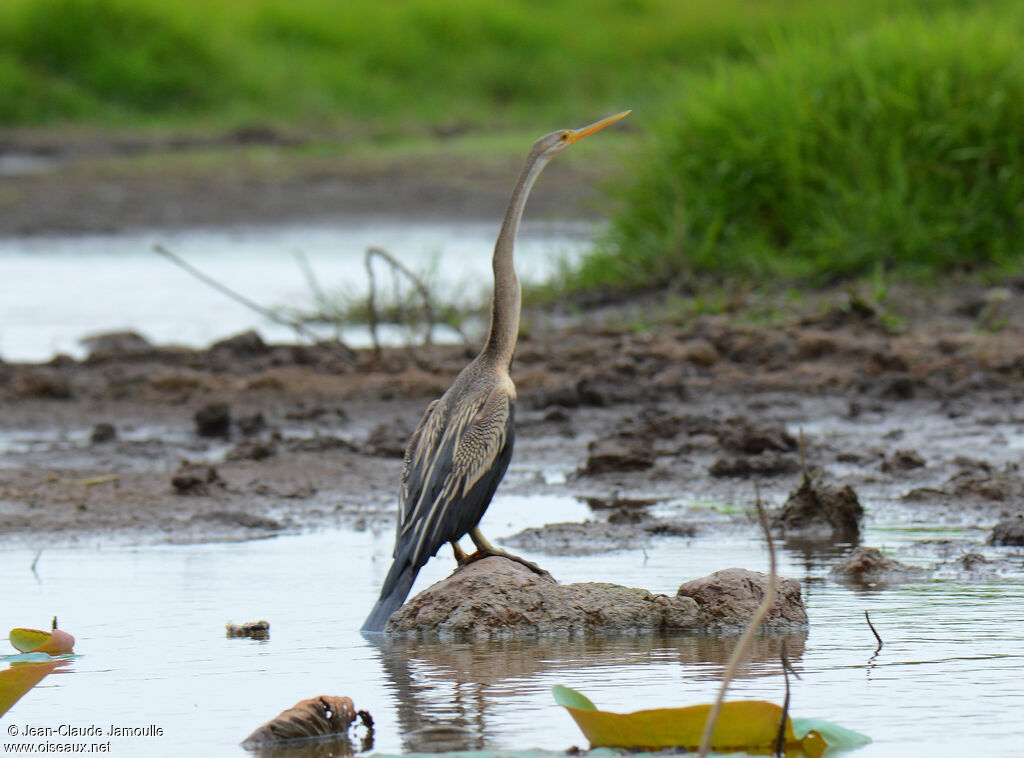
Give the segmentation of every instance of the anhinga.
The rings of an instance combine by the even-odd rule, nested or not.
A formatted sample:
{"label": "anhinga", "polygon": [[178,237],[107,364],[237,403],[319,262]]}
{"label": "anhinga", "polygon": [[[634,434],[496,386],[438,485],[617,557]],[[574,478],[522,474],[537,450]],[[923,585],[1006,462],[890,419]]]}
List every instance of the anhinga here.
{"label": "anhinga", "polygon": [[504,555],[538,570],[534,565],[492,546],[477,527],[509,465],[514,441],[513,412],[516,391],[509,371],[519,332],[521,289],[513,261],[514,245],[528,195],[545,165],[564,148],[628,115],[628,110],[579,129],[558,130],[542,137],[533,145],[512,194],[493,253],[494,289],[489,336],[480,354],[462,371],[444,395],[429,406],[406,449],[400,487],[399,516],[393,563],[382,586],[378,601],[361,628],[365,633],[382,631],[393,612],[403,604],[421,567],[447,542],[451,543],[460,564],[468,559],[457,543],[468,532],[477,548],[473,558],[488,555]]}

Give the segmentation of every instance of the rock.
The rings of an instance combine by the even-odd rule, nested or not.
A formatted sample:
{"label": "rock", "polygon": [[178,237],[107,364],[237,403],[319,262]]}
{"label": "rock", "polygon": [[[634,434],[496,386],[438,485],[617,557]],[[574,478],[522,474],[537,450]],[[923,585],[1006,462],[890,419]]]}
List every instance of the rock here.
{"label": "rock", "polygon": [[747,456],[725,457],[716,460],[709,468],[709,473],[716,477],[747,477],[755,475],[770,476],[795,473],[800,470],[800,464],[794,457],[785,455],[778,452],[767,450],[757,455]]}
{"label": "rock", "polygon": [[211,351],[226,352],[238,357],[246,357],[259,356],[270,352],[270,348],[255,330],[249,330],[214,343],[210,347]]}
{"label": "rock", "polygon": [[[682,584],[676,596],[692,598],[700,609],[703,629],[731,627],[742,629],[748,622],[764,598],[767,589],[768,575],[740,568],[730,568]],[[779,577],[776,600],[761,627],[779,628],[807,626],[808,618],[802,601],[800,581]]]}
{"label": "rock", "polygon": [[88,360],[106,359],[131,357],[149,353],[153,350],[153,345],[146,339],[134,331],[127,330],[89,335],[79,340],[80,344],[88,350]]}
{"label": "rock", "polygon": [[197,434],[202,437],[229,437],[231,420],[230,406],[226,403],[211,403],[197,410],[194,415]]}
{"label": "rock", "polygon": [[388,635],[420,636],[504,638],[545,635],[568,637],[589,635],[653,633],[667,631],[694,631],[700,628],[701,619],[696,602],[689,598],[655,595],[645,590],[604,583],[584,583],[561,585],[550,578],[539,576],[520,564],[500,557],[488,557],[458,569],[449,577],[421,592],[392,615],[387,627]]}
{"label": "rock", "polygon": [[265,620],[261,620],[254,622],[247,622],[240,624],[227,623],[225,628],[226,630],[226,637],[231,638],[247,637],[248,638],[264,640],[269,639],[270,623]]}
{"label": "rock", "polygon": [[1013,517],[998,522],[994,527],[989,539],[990,544],[1008,546],[1024,546],[1024,512],[1017,514]]}
{"label": "rock", "polygon": [[858,539],[864,511],[853,488],[848,485],[838,488],[829,485],[820,480],[805,477],[799,488],[792,493],[779,511],[773,515],[771,522],[773,528],[781,529],[786,537],[793,538],[854,542]]}
{"label": "rock", "polygon": [[112,441],[117,438],[117,432],[115,427],[109,423],[100,423],[95,425],[91,433],[90,440],[91,444],[100,444]]}
{"label": "rock", "polygon": [[885,557],[878,549],[860,546],[853,550],[850,554],[831,569],[830,574],[840,581],[863,585],[884,585],[923,580],[929,578],[932,572],[926,569],[909,566],[893,559]]}
{"label": "rock", "polygon": [[201,464],[195,464],[184,460],[172,477],[172,485],[176,493],[182,495],[209,495],[212,487],[224,487],[223,483],[214,467]]}
{"label": "rock", "polygon": [[654,464],[654,452],[649,441],[631,436],[617,435],[596,440],[590,443],[587,463],[580,473],[584,475],[594,475],[612,472],[639,471],[651,468]]}
{"label": "rock", "polygon": [[[386,633],[397,636],[422,636],[504,638],[544,635],[565,637],[603,635],[631,635],[679,631],[718,630],[725,628],[741,628],[747,623],[764,596],[767,576],[742,569],[730,569],[683,584],[675,597],[655,595],[645,590],[595,582],[560,585],[551,578],[538,576],[520,564],[500,557],[490,557],[457,569],[451,576],[427,589],[401,607],[389,620]],[[798,580],[779,579],[779,596],[764,625],[771,628],[806,627],[807,621]]]}

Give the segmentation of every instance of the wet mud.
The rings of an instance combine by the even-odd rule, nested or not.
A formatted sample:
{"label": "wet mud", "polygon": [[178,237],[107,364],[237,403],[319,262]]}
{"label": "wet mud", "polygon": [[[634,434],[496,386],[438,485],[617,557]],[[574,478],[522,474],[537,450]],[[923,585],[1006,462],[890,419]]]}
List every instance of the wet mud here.
{"label": "wet mud", "polygon": [[[999,571],[968,556],[992,540],[1014,561],[1024,480],[1019,464],[1024,440],[1024,295],[1014,288],[1005,325],[997,331],[980,329],[963,304],[979,294],[964,287],[923,298],[909,291],[899,327],[884,324],[840,290],[820,292],[766,324],[751,324],[750,312],[672,319],[666,307],[646,300],[606,305],[572,317],[532,312],[512,370],[519,390],[516,455],[498,495],[573,496],[589,506],[589,520],[493,537],[534,553],[573,554],[646,546],[668,539],[703,539],[725,531],[757,533],[749,509],[757,497],[778,513],[809,477],[857,500],[865,522],[957,527],[977,536],[947,555],[936,546],[921,547],[942,571],[972,575]],[[98,341],[82,362],[60,356],[44,365],[0,364],[0,535],[39,546],[95,539],[168,543],[257,538],[321,527],[392,529],[402,449],[427,404],[445,389],[475,350],[463,344],[360,352],[353,362],[324,345],[265,345],[256,335],[243,335],[201,351],[151,345],[124,337]],[[779,531],[784,540],[823,539],[844,554],[858,539],[847,513],[828,534],[801,534],[798,508]],[[641,307],[658,327],[639,331],[630,320]]]}

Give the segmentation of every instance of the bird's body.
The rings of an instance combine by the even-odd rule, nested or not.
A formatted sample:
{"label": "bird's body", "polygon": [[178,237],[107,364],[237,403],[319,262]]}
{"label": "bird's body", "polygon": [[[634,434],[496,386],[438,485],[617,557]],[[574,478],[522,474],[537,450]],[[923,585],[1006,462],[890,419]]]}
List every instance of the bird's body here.
{"label": "bird's body", "polygon": [[[493,260],[495,284],[489,337],[480,354],[462,371],[444,395],[429,406],[406,449],[401,479],[398,526],[393,561],[377,602],[361,629],[365,632],[381,632],[393,612],[403,604],[421,567],[447,542],[451,543],[461,564],[465,557],[456,542],[469,532],[480,555],[506,554],[490,545],[477,528],[510,462],[513,447],[515,387],[509,372],[518,336],[521,290],[514,266],[513,253],[516,236],[529,192],[546,163],[565,147],[626,115],[627,111],[578,130],[564,130],[546,135],[535,143],[516,185],[496,243]],[[531,563],[508,555],[538,571]]]}

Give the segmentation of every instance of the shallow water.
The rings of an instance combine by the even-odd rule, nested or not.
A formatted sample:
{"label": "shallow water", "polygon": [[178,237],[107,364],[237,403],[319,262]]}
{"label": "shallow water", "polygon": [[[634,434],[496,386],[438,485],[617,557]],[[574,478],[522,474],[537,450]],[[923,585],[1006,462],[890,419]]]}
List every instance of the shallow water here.
{"label": "shallow water", "polygon": [[[0,239],[0,356],[9,361],[46,361],[58,352],[80,358],[85,352],[78,340],[91,333],[133,329],[155,343],[203,347],[218,339],[255,328],[269,341],[294,341],[295,334],[219,293],[152,250],[158,242],[216,280],[265,307],[312,308],[314,299],[295,253],[303,253],[323,290],[364,295],[369,287],[363,259],[368,246],[382,247],[419,275],[432,270],[438,293],[447,299],[477,302],[491,280],[491,257],[497,223],[412,223],[383,220],[359,226],[289,226],[97,235]],[[539,280],[555,272],[561,261],[576,258],[592,238],[592,226],[576,223],[525,223],[515,254],[522,279]],[[343,337],[354,346],[371,344],[368,330],[357,328],[343,331]],[[381,293],[390,288],[391,274],[378,262],[375,268]],[[396,329],[389,336],[396,341],[409,336]]]}
{"label": "shallow water", "polygon": [[[377,719],[374,752],[449,749],[562,749],[586,743],[566,713],[554,705],[549,688],[560,683],[579,689],[604,709],[621,711],[712,700],[733,641],[700,636],[587,641],[368,644],[357,632],[386,571],[393,533],[325,532],[241,543],[164,547],[111,547],[98,543],[42,551],[33,574],[34,549],[9,546],[0,556],[4,590],[0,626],[46,626],[53,615],[77,638],[77,658],[32,690],[2,719],[4,726],[158,726],[164,736],[112,738],[111,755],[245,755],[238,744],[253,728],[299,700],[322,694],[348,695]],[[877,592],[853,591],[824,578],[831,557],[781,549],[779,573],[803,579],[811,631],[788,637],[788,651],[801,680],[793,682],[792,713],[826,718],[874,738],[857,756],[928,756],[1016,755],[1024,733],[1019,714],[1024,703],[1024,569],[1000,583],[925,582]],[[661,540],[646,550],[626,550],[587,558],[535,556],[561,581],[607,580],[669,593],[684,579],[734,565],[762,569],[767,560],[760,540],[738,536]],[[587,509],[571,498],[498,498],[482,526],[492,537],[549,521],[582,518]],[[759,639],[752,661],[730,690],[730,696],[782,700],[777,637]],[[963,536],[963,532],[870,528],[865,542],[899,550],[917,540]],[[270,640],[226,639],[223,624],[266,619],[271,623]],[[417,589],[443,577],[452,567],[445,553],[422,571]],[[862,618],[866,608],[886,643],[881,652]],[[913,551],[902,550],[901,559],[915,563]]]}

